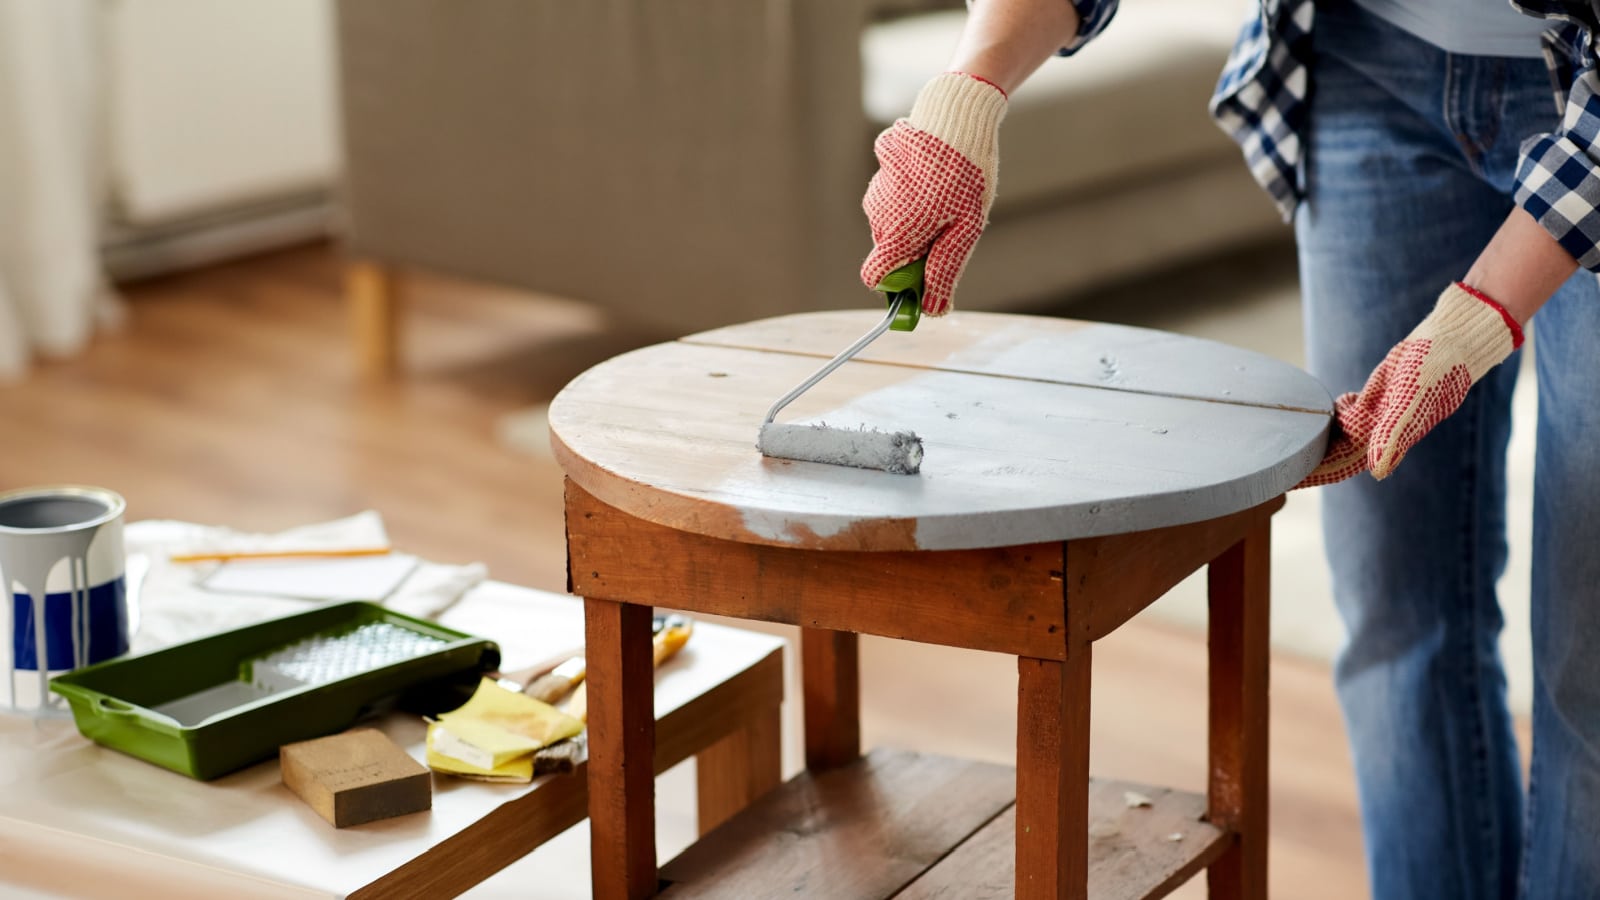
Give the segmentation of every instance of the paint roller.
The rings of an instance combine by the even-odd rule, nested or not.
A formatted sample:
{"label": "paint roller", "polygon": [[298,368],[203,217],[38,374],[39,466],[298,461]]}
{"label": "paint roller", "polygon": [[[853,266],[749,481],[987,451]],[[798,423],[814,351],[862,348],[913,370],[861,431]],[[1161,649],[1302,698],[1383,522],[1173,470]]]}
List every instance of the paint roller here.
{"label": "paint roller", "polygon": [[886,296],[888,311],[883,320],[772,405],[761,427],[756,446],[764,456],[885,471],[896,474],[917,474],[924,454],[921,439],[909,430],[885,431],[863,425],[858,428],[840,428],[822,424],[776,424],[776,414],[888,330],[911,332],[920,320],[925,260],[917,260],[890,273],[875,289]]}

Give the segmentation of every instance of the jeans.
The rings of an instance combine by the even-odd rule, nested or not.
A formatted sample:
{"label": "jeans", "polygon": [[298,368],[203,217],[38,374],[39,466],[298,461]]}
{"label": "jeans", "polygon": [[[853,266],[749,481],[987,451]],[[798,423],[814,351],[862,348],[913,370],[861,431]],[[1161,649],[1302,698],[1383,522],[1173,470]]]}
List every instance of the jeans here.
{"label": "jeans", "polygon": [[[1334,671],[1354,757],[1374,898],[1600,899],[1600,289],[1594,274],[1579,270],[1532,320],[1539,399],[1531,592],[1535,669],[1531,778],[1525,796],[1497,641],[1503,622],[1495,588],[1506,562],[1506,453],[1520,352],[1485,376],[1455,413],[1418,444],[1383,483],[1364,475],[1322,491],[1324,536],[1336,601],[1349,634]],[[1376,363],[1430,311],[1440,290],[1465,272],[1508,213],[1519,143],[1559,123],[1548,75],[1541,60],[1451,55],[1341,0],[1318,4],[1310,132],[1305,174],[1308,196],[1296,219],[1310,369],[1334,392],[1358,390]]]}

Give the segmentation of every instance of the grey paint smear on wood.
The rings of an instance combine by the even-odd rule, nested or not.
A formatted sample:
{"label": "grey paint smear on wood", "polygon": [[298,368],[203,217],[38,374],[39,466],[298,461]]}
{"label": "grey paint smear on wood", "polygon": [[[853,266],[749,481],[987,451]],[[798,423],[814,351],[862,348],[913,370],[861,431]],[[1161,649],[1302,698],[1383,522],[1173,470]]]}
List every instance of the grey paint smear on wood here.
{"label": "grey paint smear on wood", "polygon": [[[572,448],[602,468],[665,493],[709,501],[740,512],[746,528],[772,543],[802,543],[807,532],[826,537],[865,521],[915,521],[916,542],[924,550],[1001,546],[1135,531],[1207,519],[1256,505],[1288,490],[1317,464],[1326,441],[1331,401],[1311,377],[1285,365],[1278,376],[1294,382],[1280,396],[1320,396],[1319,412],[1058,383],[852,362],[795,403],[790,421],[913,430],[923,437],[927,451],[921,476],[907,477],[815,464],[762,460],[750,444],[769,400],[816,365],[809,356],[680,343],[647,348],[598,366],[570,386],[551,408],[555,430],[577,442]],[[1183,367],[1189,357],[1171,351],[1160,355]],[[1196,341],[1201,359],[1214,344]],[[649,385],[641,384],[640,368],[649,368]]]}

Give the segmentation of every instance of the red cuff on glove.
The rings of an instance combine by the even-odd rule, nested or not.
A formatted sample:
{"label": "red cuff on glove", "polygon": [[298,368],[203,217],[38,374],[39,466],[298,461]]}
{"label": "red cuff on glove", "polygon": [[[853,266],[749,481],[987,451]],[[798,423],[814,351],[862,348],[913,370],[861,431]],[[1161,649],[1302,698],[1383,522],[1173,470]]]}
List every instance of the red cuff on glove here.
{"label": "red cuff on glove", "polygon": [[1520,348],[1524,340],[1524,333],[1522,327],[1502,304],[1477,289],[1457,280],[1455,285],[1477,299],[1488,305],[1500,314],[1512,335],[1513,343],[1513,350]]}

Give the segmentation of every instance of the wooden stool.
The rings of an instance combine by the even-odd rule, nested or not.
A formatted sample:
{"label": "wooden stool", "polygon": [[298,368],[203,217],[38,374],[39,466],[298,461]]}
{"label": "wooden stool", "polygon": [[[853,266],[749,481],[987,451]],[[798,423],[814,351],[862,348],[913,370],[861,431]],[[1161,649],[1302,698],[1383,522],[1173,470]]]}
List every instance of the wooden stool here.
{"label": "wooden stool", "polygon": [[[790,316],[709,332],[620,356],[578,377],[551,405],[552,442],[569,478],[566,504],[570,589],[586,598],[594,896],[598,898],[795,896],[845,898],[1009,896],[1032,898],[1157,897],[1207,867],[1213,897],[1266,897],[1269,516],[1322,455],[1332,403],[1320,385],[1290,365],[1222,345],[1158,332],[1045,318],[963,313],[882,339],[790,407],[795,418],[917,431],[927,444],[922,474],[907,476],[761,458],[752,445],[766,405],[873,323],[870,311]],[[801,625],[807,769],[657,871],[654,847],[650,630],[652,605]],[[1089,735],[1091,646],[1201,566],[1210,565],[1210,767],[1208,796],[1090,780]],[[1019,657],[1017,769],[909,753],[860,753],[857,632],[1006,653]],[[1125,803],[1125,789],[1148,795],[1150,807]]]}

